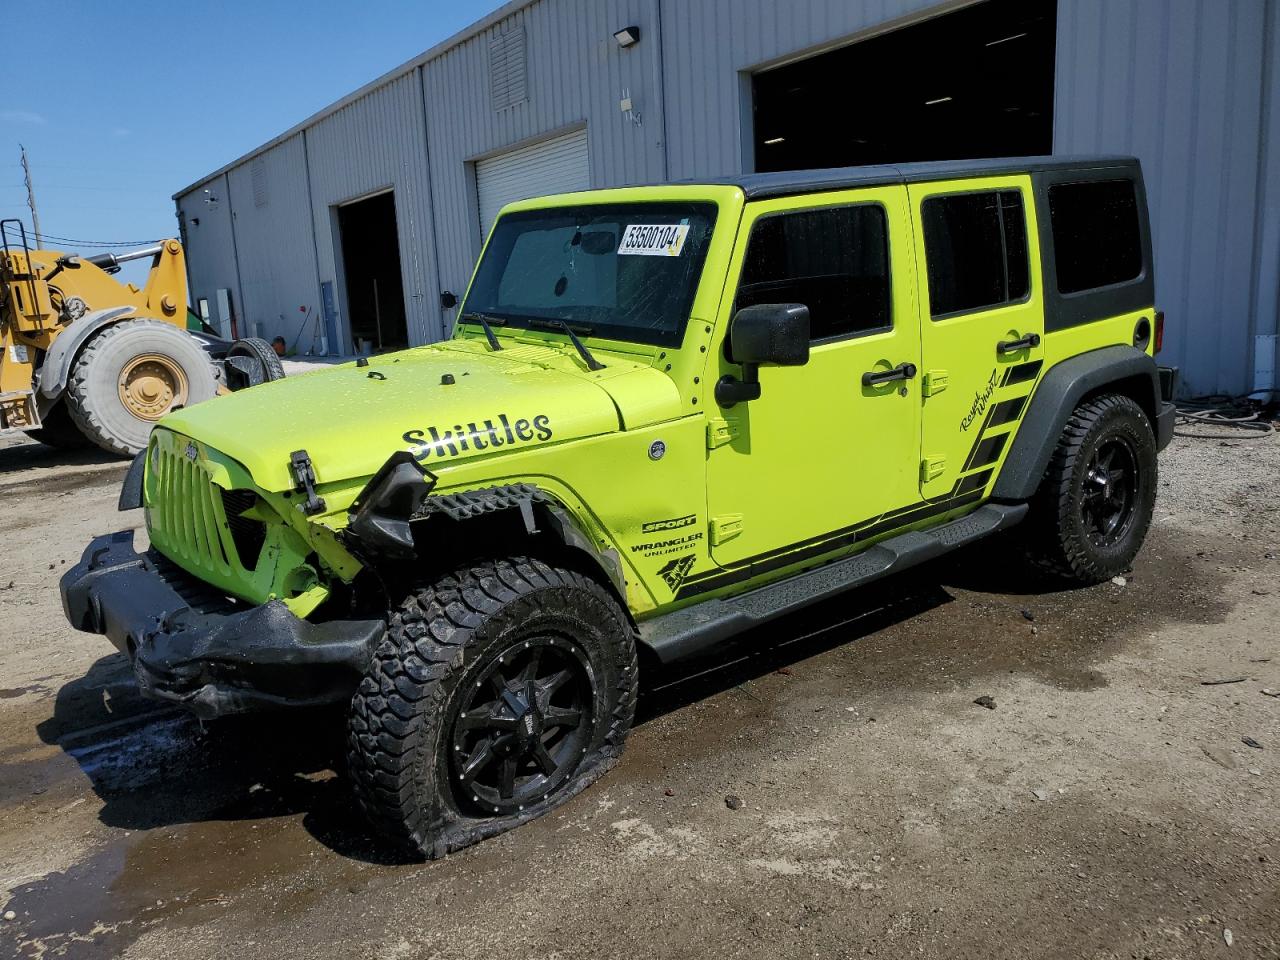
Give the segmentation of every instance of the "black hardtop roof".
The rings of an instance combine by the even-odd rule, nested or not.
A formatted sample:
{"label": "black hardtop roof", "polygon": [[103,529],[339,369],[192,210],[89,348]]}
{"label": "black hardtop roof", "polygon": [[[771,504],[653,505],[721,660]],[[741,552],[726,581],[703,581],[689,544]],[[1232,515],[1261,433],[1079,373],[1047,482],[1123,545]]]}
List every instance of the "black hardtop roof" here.
{"label": "black hardtop roof", "polygon": [[879,185],[1065,170],[1094,170],[1111,167],[1136,170],[1140,164],[1134,156],[1038,156],[923,162],[746,174],[717,178],[683,180],[679,183],[731,185],[739,187],[748,199],[783,196]]}

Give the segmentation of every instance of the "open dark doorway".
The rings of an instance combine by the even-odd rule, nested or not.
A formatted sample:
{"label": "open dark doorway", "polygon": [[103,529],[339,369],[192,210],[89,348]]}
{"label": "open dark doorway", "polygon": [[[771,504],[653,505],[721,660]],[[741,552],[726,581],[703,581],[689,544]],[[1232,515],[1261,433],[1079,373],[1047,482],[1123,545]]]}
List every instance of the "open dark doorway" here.
{"label": "open dark doorway", "polygon": [[387,192],[339,207],[338,216],[352,344],[356,350],[364,341],[375,351],[406,347],[408,341],[394,196],[394,192]]}
{"label": "open dark doorway", "polygon": [[867,164],[1052,153],[1056,25],[1056,0],[985,0],[980,3],[754,76],[753,83],[756,169],[760,172]]}

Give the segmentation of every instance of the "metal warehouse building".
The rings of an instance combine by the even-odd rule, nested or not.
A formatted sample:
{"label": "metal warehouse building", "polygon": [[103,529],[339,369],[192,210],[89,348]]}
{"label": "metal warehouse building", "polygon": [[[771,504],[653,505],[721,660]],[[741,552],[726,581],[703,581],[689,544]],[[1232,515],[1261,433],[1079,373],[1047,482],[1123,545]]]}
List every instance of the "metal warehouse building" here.
{"label": "metal warehouse building", "polygon": [[428,342],[447,336],[488,226],[503,203],[539,193],[786,168],[1019,154],[1133,153],[1143,161],[1153,222],[1159,304],[1168,315],[1165,357],[1182,368],[1187,391],[1242,393],[1275,386],[1280,285],[1280,3],[1264,0],[788,0],[514,0],[476,24],[175,195],[189,262],[190,298],[216,322],[235,316],[240,334],[282,335],[300,350],[323,346],[332,353]]}

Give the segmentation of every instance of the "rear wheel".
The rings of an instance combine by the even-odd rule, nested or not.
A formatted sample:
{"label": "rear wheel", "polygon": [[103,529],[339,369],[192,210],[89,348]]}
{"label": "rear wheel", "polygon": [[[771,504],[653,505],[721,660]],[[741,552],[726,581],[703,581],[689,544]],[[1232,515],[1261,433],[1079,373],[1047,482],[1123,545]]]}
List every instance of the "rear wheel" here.
{"label": "rear wheel", "polygon": [[518,825],[559,805],[596,780],[617,761],[634,715],[637,674],[634,628],[613,595],[587,576],[526,557],[470,564],[414,592],[395,613],[352,702],[348,763],[359,803],[382,833],[412,853],[435,858]]}
{"label": "rear wheel", "polygon": [[204,350],[181,329],[162,321],[142,319],[121,322],[94,336],[82,351],[71,372],[65,397],[71,417],[83,434],[100,447],[116,454],[132,456],[145,447],[152,425],[176,406],[186,406],[212,398],[216,391],[216,381]]}
{"label": "rear wheel", "polygon": [[1082,583],[1097,583],[1127,571],[1143,544],[1153,513],[1158,473],[1156,444],[1149,419],[1134,401],[1123,395],[1105,395],[1082,404],[1071,415],[1034,501],[1025,532],[1029,555],[1040,567],[1057,576]]}
{"label": "rear wheel", "polygon": [[260,338],[245,338],[234,341],[228,350],[224,363],[228,387],[234,391],[281,379],[286,375],[280,358],[268,342]]}

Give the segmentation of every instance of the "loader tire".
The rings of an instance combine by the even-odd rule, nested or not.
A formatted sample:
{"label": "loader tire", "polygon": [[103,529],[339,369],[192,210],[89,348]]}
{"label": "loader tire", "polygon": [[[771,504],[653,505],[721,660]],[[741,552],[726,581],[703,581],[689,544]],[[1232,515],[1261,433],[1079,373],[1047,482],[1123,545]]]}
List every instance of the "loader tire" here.
{"label": "loader tire", "polygon": [[41,427],[25,431],[32,439],[53,448],[66,450],[81,449],[92,444],[88,438],[82,433],[69,414],[65,399],[59,399],[44,417]]}
{"label": "loader tire", "polygon": [[95,335],[81,352],[70,374],[66,394],[69,413],[83,434],[104,450],[123,456],[134,456],[145,447],[154,422],[177,406],[187,406],[213,398],[217,389],[214,371],[203,348],[182,329],[160,320],[139,319],[120,322]]}
{"label": "loader tire", "polygon": [[268,342],[261,338],[252,337],[235,340],[231,345],[224,361],[225,379],[229,388],[233,391],[286,378],[286,374],[279,356]]}
{"label": "loader tire", "polygon": [[634,627],[614,595],[589,576],[527,556],[469,563],[413,592],[394,613],[353,699],[349,724],[348,767],[359,804],[379,832],[411,856],[434,859],[538,817],[573,797],[617,763],[634,716],[638,674]]}

